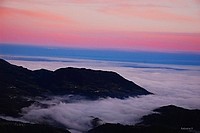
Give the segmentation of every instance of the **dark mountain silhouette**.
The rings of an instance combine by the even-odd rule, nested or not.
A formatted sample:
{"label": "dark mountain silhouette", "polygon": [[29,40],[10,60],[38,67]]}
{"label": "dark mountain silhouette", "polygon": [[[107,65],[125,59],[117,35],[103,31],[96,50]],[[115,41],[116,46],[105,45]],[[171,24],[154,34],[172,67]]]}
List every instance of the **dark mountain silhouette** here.
{"label": "dark mountain silhouette", "polygon": [[68,130],[55,127],[47,125],[39,124],[34,124],[18,122],[9,121],[1,119],[0,120],[0,132],[3,133],[71,133]]}
{"label": "dark mountain silhouette", "polygon": [[34,97],[38,96],[43,97],[53,95],[53,96],[58,95],[64,95],[71,94],[83,96],[89,99],[95,99],[107,97],[124,98],[131,96],[135,96],[152,94],[141,87],[132,82],[127,80],[118,74],[114,72],[103,71],[99,70],[93,70],[82,68],[81,69],[77,68],[62,68],[55,71],[51,71],[43,69],[39,70],[32,71],[22,67],[11,64],[0,58],[0,114],[8,115],[11,116],[15,116],[19,114],[21,108],[28,106],[34,102],[34,101],[26,99],[28,97]]}
{"label": "dark mountain silhouette", "polygon": [[186,109],[179,107],[177,107],[173,105],[168,105],[170,106],[164,106],[154,110],[155,113],[145,116],[143,116],[142,121],[141,123],[138,123],[138,125],[149,125],[164,126],[173,128],[177,129],[190,130],[199,130],[200,132],[200,110],[192,110]]}
{"label": "dark mountain silhouette", "polygon": [[109,133],[113,132],[118,133],[192,133],[190,132],[195,133],[200,132],[200,110],[190,110],[174,106],[175,105],[171,105],[167,106],[164,106],[154,110],[155,113],[148,115],[143,117],[141,122],[133,126],[129,125],[114,124],[108,123],[105,124],[97,127],[88,131],[88,133]]}
{"label": "dark mountain silhouette", "polygon": [[190,132],[178,129],[172,129],[167,127],[157,126],[135,126],[127,125],[115,124],[107,123],[105,124],[95,128],[88,131],[88,133],[188,133]]}

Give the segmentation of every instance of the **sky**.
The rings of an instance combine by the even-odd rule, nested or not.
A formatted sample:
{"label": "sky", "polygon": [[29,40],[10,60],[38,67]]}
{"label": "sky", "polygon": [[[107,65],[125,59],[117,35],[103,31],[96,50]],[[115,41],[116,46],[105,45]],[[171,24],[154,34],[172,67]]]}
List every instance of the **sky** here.
{"label": "sky", "polygon": [[155,51],[164,52],[189,52],[200,53],[200,0],[122,0],[48,0],[0,0],[0,45],[5,44],[9,44],[31,46],[54,47],[79,48],[107,49],[128,50]]}

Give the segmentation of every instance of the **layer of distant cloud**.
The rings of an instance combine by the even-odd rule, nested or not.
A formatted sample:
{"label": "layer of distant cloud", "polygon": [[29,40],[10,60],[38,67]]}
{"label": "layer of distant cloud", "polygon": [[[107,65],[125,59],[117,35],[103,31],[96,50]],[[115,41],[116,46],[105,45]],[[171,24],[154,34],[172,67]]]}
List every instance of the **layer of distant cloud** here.
{"label": "layer of distant cloud", "polygon": [[37,123],[44,122],[52,124],[56,124],[60,126],[64,126],[74,132],[79,132],[86,131],[92,128],[91,122],[93,118],[98,118],[102,120],[101,123],[110,123],[133,124],[139,122],[141,117],[148,114],[152,112],[153,109],[166,105],[172,104],[183,107],[188,108],[195,108],[200,109],[200,92],[199,88],[200,84],[199,82],[200,70],[197,66],[186,66],[166,65],[152,64],[132,63],[114,62],[95,61],[83,60],[76,60],[76,62],[60,62],[52,63],[55,65],[49,65],[53,62],[39,62],[35,61],[31,62],[21,61],[10,61],[13,63],[31,68],[31,69],[46,68],[53,70],[57,68],[66,66],[81,67],[91,68],[94,69],[109,70],[117,72],[126,78],[133,81],[143,87],[149,91],[154,93],[154,95],[150,95],[138,97],[132,97],[125,99],[108,98],[91,101],[86,100],[83,98],[75,96],[66,96],[58,97],[60,96],[51,97],[47,100],[37,99],[38,103],[26,108],[24,108],[22,112],[23,116],[21,120],[33,122]]}

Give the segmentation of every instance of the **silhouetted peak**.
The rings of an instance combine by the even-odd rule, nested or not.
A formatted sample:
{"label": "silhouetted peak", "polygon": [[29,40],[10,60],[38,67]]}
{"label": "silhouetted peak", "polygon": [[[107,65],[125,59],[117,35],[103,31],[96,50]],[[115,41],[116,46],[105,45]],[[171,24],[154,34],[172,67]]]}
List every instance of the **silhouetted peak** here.
{"label": "silhouetted peak", "polygon": [[168,112],[172,110],[177,112],[178,111],[186,111],[188,110],[181,107],[178,107],[174,105],[166,105],[168,106],[163,106],[154,110],[156,112]]}
{"label": "silhouetted peak", "polygon": [[34,70],[34,72],[38,73],[42,73],[47,74],[48,73],[52,73],[54,72],[46,69],[37,69],[39,70]]}
{"label": "silhouetted peak", "polygon": [[10,65],[10,63],[3,59],[0,59],[0,66],[5,65]]}

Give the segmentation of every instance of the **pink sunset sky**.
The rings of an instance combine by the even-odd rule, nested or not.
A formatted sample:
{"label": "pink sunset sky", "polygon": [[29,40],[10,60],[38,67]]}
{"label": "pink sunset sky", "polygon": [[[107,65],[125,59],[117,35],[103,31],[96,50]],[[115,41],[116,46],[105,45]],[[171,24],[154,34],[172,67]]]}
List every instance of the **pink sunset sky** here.
{"label": "pink sunset sky", "polygon": [[0,45],[5,44],[16,44],[31,45],[53,47],[64,47],[87,48],[118,49],[123,50],[166,51],[173,51],[200,52],[200,0],[0,0]]}

